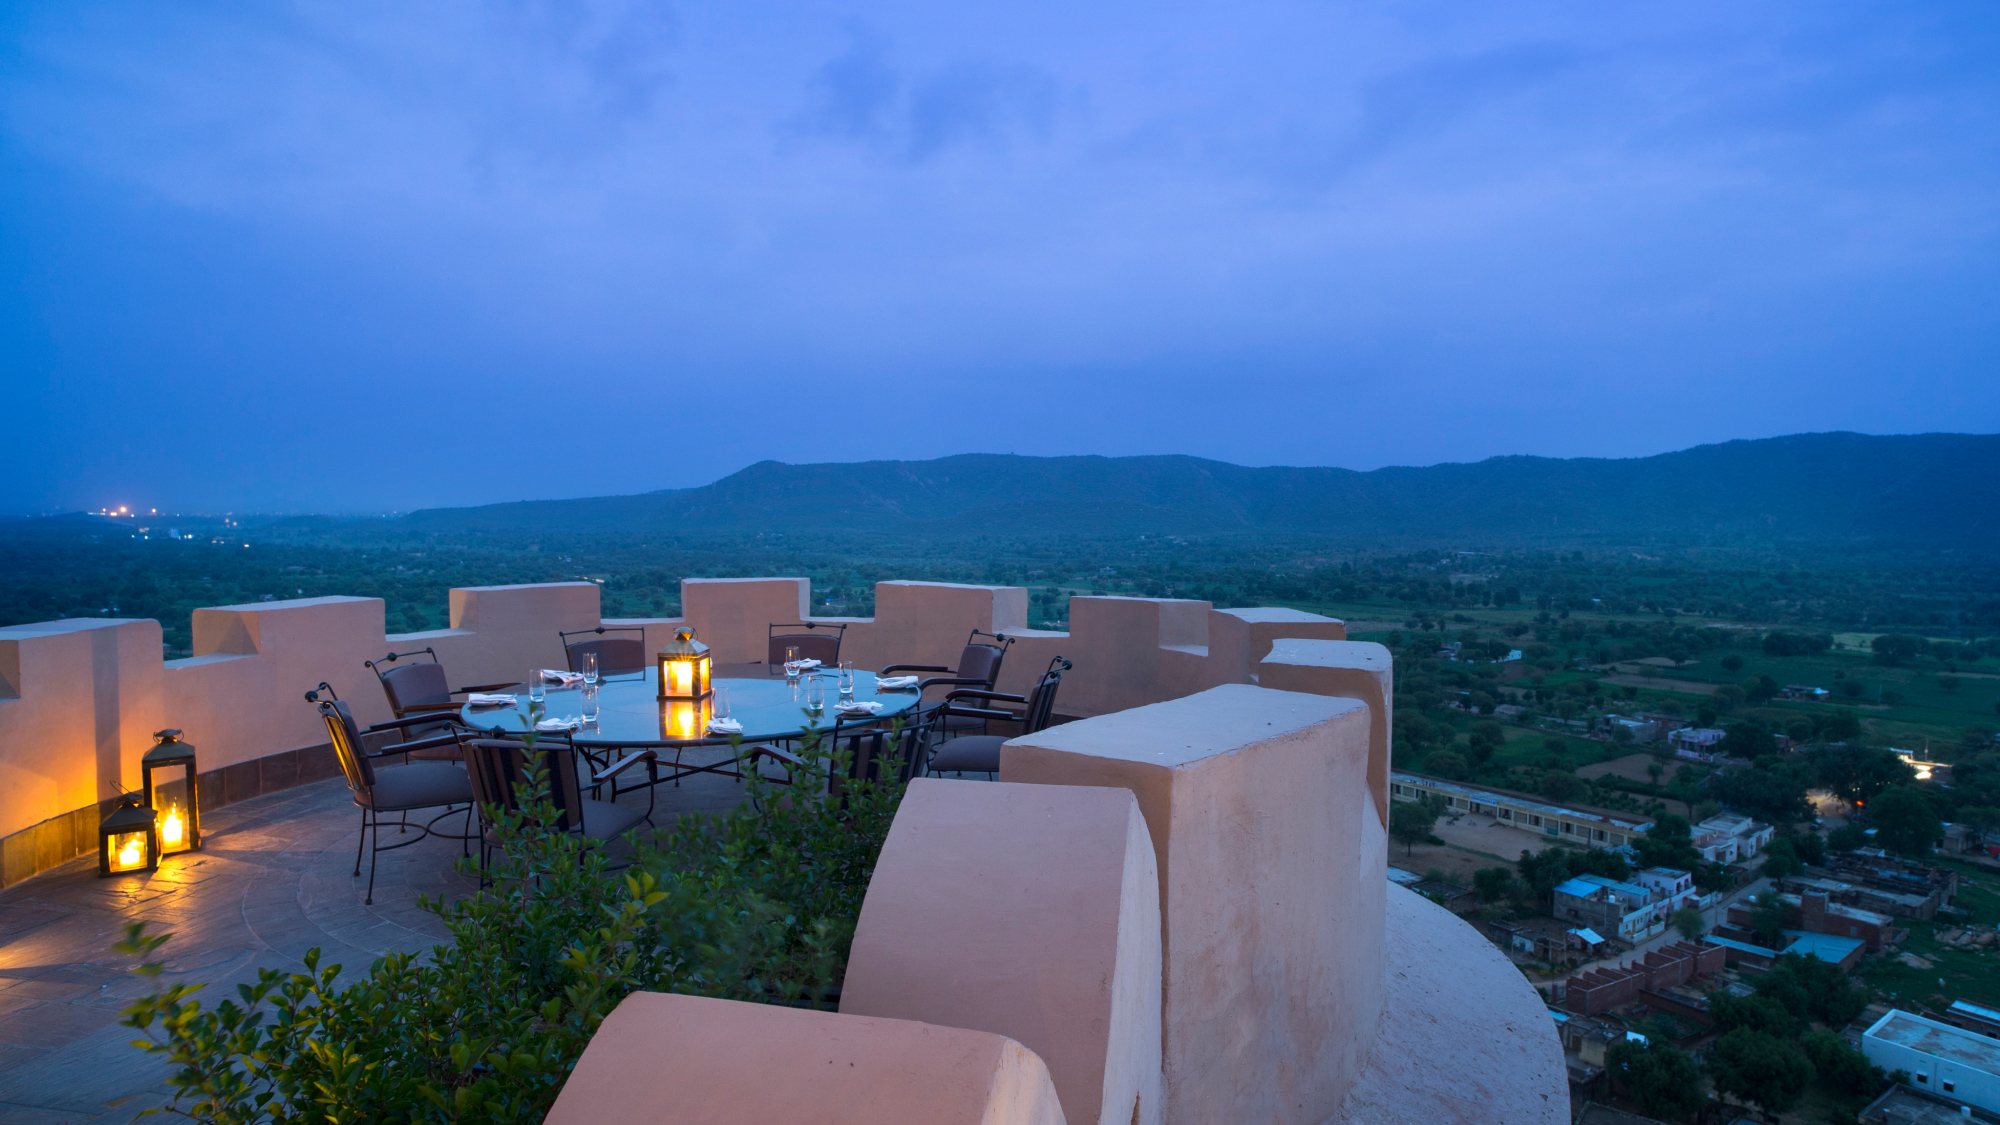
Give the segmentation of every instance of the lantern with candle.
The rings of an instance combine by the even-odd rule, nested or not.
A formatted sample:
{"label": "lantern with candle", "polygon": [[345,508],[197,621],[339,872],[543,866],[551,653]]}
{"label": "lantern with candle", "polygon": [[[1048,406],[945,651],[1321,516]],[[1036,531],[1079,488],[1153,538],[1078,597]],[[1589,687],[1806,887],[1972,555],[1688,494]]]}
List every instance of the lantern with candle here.
{"label": "lantern with candle", "polygon": [[145,806],[155,812],[161,855],[200,849],[198,779],[194,746],[181,740],[182,731],[169,729],[155,733],[156,744],[141,759]]}
{"label": "lantern with candle", "polygon": [[159,839],[156,831],[154,810],[141,806],[139,799],[128,795],[117,809],[100,822],[100,877],[156,870],[159,860]]}
{"label": "lantern with candle", "polygon": [[663,701],[702,701],[711,695],[710,681],[712,662],[709,647],[695,639],[694,628],[683,626],[675,630],[672,640],[657,654],[658,670],[658,698]]}

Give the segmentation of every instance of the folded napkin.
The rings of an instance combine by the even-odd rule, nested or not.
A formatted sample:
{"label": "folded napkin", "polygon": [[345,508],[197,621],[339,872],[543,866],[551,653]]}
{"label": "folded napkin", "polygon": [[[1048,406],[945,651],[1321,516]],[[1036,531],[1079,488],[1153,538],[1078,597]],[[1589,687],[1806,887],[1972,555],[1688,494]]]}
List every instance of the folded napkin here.
{"label": "folded napkin", "polygon": [[467,705],[477,707],[513,707],[517,705],[517,696],[513,694],[502,694],[472,693],[467,696]]}
{"label": "folded napkin", "polygon": [[711,718],[706,726],[710,733],[723,734],[741,734],[744,728],[740,722],[734,719],[718,718]]}
{"label": "folded napkin", "polygon": [[841,714],[850,716],[865,714],[870,715],[879,714],[883,709],[883,705],[877,702],[867,701],[851,701],[838,704],[837,709]]}
{"label": "folded napkin", "polygon": [[800,671],[805,671],[823,666],[822,662],[815,658],[807,658],[792,662],[788,662],[787,667]]}
{"label": "folded napkin", "polygon": [[913,675],[903,675],[890,677],[878,678],[875,685],[877,689],[885,689],[892,690],[916,687],[920,681],[920,677]]}
{"label": "folded napkin", "polygon": [[549,669],[543,669],[540,674],[544,684],[553,684],[565,689],[581,686],[584,682],[584,675],[580,673]]}
{"label": "folded napkin", "polygon": [[579,729],[583,724],[582,718],[577,717],[568,718],[549,718],[541,720],[536,724],[537,731],[555,732],[560,731],[569,731]]}

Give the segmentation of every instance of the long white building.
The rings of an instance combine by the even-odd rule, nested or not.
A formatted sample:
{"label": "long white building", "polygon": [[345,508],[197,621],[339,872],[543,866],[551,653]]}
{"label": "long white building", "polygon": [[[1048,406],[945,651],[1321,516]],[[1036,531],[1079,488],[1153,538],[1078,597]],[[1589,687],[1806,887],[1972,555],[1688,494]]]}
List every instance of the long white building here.
{"label": "long white building", "polygon": [[1652,820],[1640,818],[1631,819],[1542,801],[1522,794],[1455,782],[1402,771],[1391,771],[1391,799],[1410,801],[1425,797],[1441,802],[1448,811],[1490,815],[1499,823],[1540,837],[1596,847],[1616,847],[1626,845],[1651,828]]}
{"label": "long white building", "polygon": [[1861,1039],[1864,1054],[1884,1071],[1907,1070],[1914,1086],[1929,1093],[1992,1112],[2000,1112],[2000,1041],[1954,1026],[1901,1010],[1891,1010],[1866,1031]]}

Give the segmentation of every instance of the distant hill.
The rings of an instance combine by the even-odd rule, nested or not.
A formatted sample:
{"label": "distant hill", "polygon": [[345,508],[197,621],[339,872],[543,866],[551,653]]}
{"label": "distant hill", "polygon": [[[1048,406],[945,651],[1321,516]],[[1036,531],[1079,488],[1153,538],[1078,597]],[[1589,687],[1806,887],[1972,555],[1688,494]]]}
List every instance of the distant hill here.
{"label": "distant hill", "polygon": [[1825,433],[1723,443],[1636,459],[1498,457],[1476,463],[1355,471],[1332,468],[1244,467],[1186,456],[1052,457],[970,454],[925,461],[793,465],[764,461],[703,487],[631,495],[419,511],[405,518],[411,531],[541,530],[578,532],[641,531],[725,533],[831,531],[945,535],[1130,534],[1334,536],[1399,540],[1471,537],[1513,541],[1680,538],[1995,545],[2000,530],[2000,435],[1935,434],[1896,436]]}

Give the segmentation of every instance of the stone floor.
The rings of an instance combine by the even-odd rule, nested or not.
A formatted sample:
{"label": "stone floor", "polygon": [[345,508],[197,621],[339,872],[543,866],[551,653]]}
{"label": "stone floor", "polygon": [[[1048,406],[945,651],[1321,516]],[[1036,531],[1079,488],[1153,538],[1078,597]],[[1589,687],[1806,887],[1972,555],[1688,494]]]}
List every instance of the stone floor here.
{"label": "stone floor", "polygon": [[[309,948],[322,949],[322,964],[340,963],[358,971],[384,952],[423,950],[447,936],[438,920],[418,905],[418,895],[455,897],[471,890],[474,881],[454,870],[460,843],[436,838],[381,855],[372,905],[363,905],[366,876],[353,877],[360,816],[337,778],[217,809],[204,823],[204,849],[170,858],[152,875],[98,879],[95,855],[78,859],[0,892],[0,1125],[125,1121],[165,1101],[167,1067],[130,1045],[137,1032],[117,1024],[121,1007],[154,985],[129,973],[130,962],[111,949],[129,921],[144,919],[175,937],[163,947],[164,981],[208,984],[200,999],[220,1000],[263,968],[291,969]],[[656,824],[664,826],[683,811],[728,809],[741,799],[741,786],[723,777],[697,777],[657,788]],[[645,806],[642,793],[626,795],[622,803]]]}

